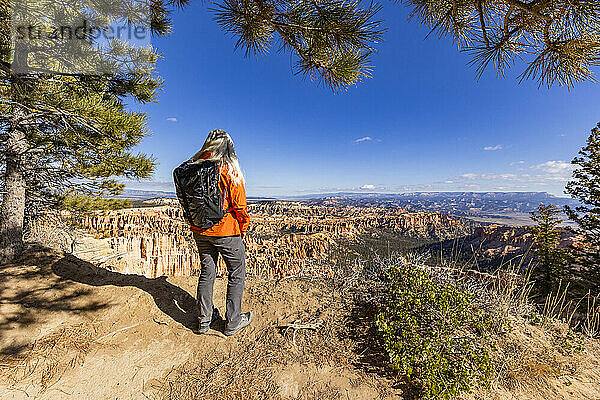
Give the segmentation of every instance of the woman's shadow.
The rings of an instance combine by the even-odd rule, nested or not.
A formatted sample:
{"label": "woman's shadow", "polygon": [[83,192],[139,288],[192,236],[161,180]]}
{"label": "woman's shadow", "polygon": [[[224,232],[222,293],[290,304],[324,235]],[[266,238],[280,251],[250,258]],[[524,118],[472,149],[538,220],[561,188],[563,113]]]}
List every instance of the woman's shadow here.
{"label": "woman's shadow", "polygon": [[156,304],[160,310],[185,327],[192,330],[197,328],[198,324],[196,301],[188,292],[166,281],[166,276],[150,279],[142,275],[124,274],[97,267],[70,254],[52,264],[52,271],[61,278],[93,286],[104,286],[111,285],[121,287],[131,286],[143,290],[152,296]]}

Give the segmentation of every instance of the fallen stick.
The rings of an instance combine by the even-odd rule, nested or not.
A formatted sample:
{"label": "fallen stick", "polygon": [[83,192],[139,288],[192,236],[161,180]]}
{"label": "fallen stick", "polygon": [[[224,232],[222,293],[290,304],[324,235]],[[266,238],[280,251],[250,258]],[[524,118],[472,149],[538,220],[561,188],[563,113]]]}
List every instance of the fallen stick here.
{"label": "fallen stick", "polygon": [[72,252],[72,255],[77,256],[83,254],[100,251],[105,250],[109,250],[109,247],[107,246],[101,246],[103,247],[99,247],[85,250],[77,251]]}
{"label": "fallen stick", "polygon": [[143,321],[136,324],[126,327],[122,328],[107,334],[101,337],[94,340],[94,342],[97,342],[105,338],[120,332],[133,328],[147,321]]}
{"label": "fallen stick", "polygon": [[303,329],[307,329],[316,331],[322,327],[324,320],[319,319],[314,322],[308,323],[302,323],[301,320],[297,320],[291,323],[286,325],[280,326],[281,329],[285,328],[285,334],[291,329],[293,329],[293,334],[292,341],[296,347],[295,339],[297,331]]}
{"label": "fallen stick", "polygon": [[499,271],[499,274],[492,274],[470,269],[460,269],[451,267],[437,266],[419,265],[415,266],[423,270],[433,270],[437,271],[455,273],[459,275],[464,275],[481,278],[491,281],[497,281],[501,280],[505,276],[519,280],[523,280],[523,276],[519,274],[511,272],[505,271]]}
{"label": "fallen stick", "polygon": [[281,328],[292,329],[307,329],[318,330],[323,324],[323,320],[320,320],[320,319],[315,322],[311,323],[303,323],[302,324],[300,320],[297,320],[289,324],[281,326],[283,327]]}
{"label": "fallen stick", "polygon": [[104,263],[114,258],[120,257],[132,252],[133,251],[124,251],[126,252],[122,252],[114,254],[109,255],[104,257],[97,260],[92,260],[91,262],[99,265]]}

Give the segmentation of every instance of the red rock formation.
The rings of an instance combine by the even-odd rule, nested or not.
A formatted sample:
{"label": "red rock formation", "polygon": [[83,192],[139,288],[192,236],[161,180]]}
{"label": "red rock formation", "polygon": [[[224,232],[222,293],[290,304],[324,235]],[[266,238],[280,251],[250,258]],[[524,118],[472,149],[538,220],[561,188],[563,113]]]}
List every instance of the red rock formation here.
{"label": "red rock formation", "polygon": [[[383,230],[398,235],[425,238],[435,238],[463,232],[469,228],[460,220],[437,213],[409,213],[401,209],[367,207],[307,205],[299,202],[263,202],[249,205],[251,223],[247,237],[247,267],[249,273],[271,278],[307,274],[331,275],[332,271],[329,254],[342,241],[346,242],[361,234]],[[126,256],[109,263],[109,267],[125,272],[142,273],[150,277],[162,275],[195,275],[199,272],[200,264],[194,241],[179,207],[163,206],[93,213],[81,217],[77,223],[89,232],[106,237],[110,247],[115,253],[128,252]],[[224,263],[219,259],[218,274],[222,275],[227,272]]]}
{"label": "red rock formation", "polygon": [[[528,253],[534,244],[534,238],[528,227],[501,226],[497,225],[488,225],[490,226],[477,227],[472,235],[466,238],[465,245],[474,249],[478,249],[484,256],[489,258],[501,256],[507,256]],[[559,247],[566,248],[576,244],[577,236],[567,230],[562,229],[561,234]]]}

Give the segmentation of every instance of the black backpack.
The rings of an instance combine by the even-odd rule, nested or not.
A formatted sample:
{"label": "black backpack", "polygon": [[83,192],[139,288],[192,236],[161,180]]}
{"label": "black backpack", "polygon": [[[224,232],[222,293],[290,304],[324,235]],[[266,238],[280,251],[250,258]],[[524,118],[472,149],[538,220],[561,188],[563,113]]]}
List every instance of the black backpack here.
{"label": "black backpack", "polygon": [[199,162],[185,162],[175,169],[173,173],[177,196],[182,207],[185,218],[189,224],[201,229],[207,229],[215,225],[223,218],[226,212],[223,208],[223,195],[219,189],[220,173],[219,163],[212,161],[206,161]]}

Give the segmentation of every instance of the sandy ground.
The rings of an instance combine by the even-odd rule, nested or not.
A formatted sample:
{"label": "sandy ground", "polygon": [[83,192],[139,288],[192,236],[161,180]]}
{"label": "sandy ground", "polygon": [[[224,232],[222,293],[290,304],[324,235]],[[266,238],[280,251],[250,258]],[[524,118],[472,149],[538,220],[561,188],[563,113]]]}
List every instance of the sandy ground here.
{"label": "sandy ground", "polygon": [[[326,294],[318,284],[288,280],[268,282],[248,277],[243,308],[254,311],[255,319],[250,327],[229,339],[216,329],[204,335],[196,335],[191,330],[195,322],[195,277],[175,277],[151,279],[136,275],[124,275],[97,267],[71,256],[40,249],[29,253],[24,263],[0,269],[0,399],[140,399],[168,397],[164,387],[173,384],[168,377],[180,372],[178,368],[209,360],[243,357],[249,343],[256,341],[275,354],[274,362],[277,367],[267,371],[276,398],[312,398],[309,394],[315,387],[333,394],[342,393],[346,399],[397,398],[400,391],[394,390],[386,379],[367,373],[349,363],[354,356],[350,345],[327,337],[331,330],[324,328],[322,332],[298,331],[295,341],[292,334],[277,327],[303,317],[308,318],[318,316],[327,324],[330,316],[324,308]],[[215,287],[215,305],[224,312],[226,281],[218,278]],[[323,354],[328,341],[342,349],[334,354]],[[307,349],[315,344],[318,353],[314,358]],[[254,398],[234,395],[230,398]]]}
{"label": "sandy ground", "polygon": [[[196,320],[195,289],[197,277],[163,277],[152,279],[137,275],[125,275],[100,268],[72,256],[42,248],[31,248],[19,264],[0,268],[0,399],[291,399],[391,399],[410,398],[410,394],[394,387],[382,367],[385,360],[371,346],[374,334],[363,320],[373,310],[345,307],[325,282],[291,279],[271,282],[248,277],[243,307],[254,312],[256,318],[250,327],[229,339],[215,329],[204,335],[196,335],[191,331]],[[585,348],[578,360],[565,359],[565,368],[558,372],[540,370],[539,386],[532,382],[510,389],[497,387],[463,396],[469,399],[600,399],[600,350],[596,341]],[[324,323],[319,331],[299,330],[296,334],[281,327],[299,319],[305,321],[321,319]],[[534,351],[543,351],[550,343],[537,340],[543,333],[523,331],[522,344],[529,340]],[[215,304],[224,312],[226,281],[218,278],[215,288]]]}

